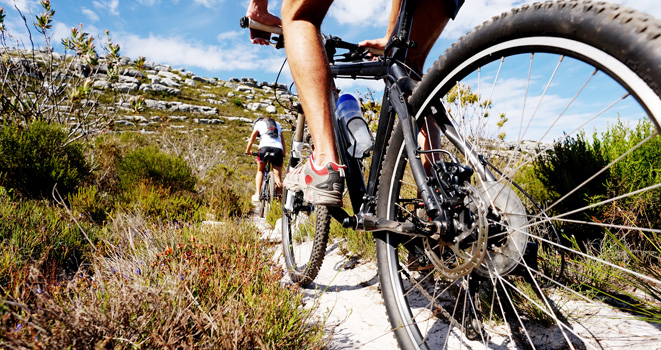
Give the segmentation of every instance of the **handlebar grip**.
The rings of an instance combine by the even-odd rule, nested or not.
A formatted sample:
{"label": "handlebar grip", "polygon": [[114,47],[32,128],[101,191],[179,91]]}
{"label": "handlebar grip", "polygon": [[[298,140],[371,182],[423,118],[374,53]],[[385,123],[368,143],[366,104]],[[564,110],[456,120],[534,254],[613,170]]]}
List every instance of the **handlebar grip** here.
{"label": "handlebar grip", "polygon": [[259,30],[271,33],[278,35],[282,35],[282,28],[279,26],[272,26],[263,24],[245,16],[241,18],[239,23],[242,28],[247,28]]}

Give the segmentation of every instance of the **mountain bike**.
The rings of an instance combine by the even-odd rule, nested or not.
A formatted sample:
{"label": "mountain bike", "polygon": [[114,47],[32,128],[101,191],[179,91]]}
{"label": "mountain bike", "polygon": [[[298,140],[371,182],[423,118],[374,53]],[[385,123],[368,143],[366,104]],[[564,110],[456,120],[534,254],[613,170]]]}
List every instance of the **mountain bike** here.
{"label": "mountain bike", "polygon": [[[267,213],[270,211],[273,201],[277,198],[274,176],[271,170],[271,164],[268,160],[263,173],[263,177],[260,194],[259,195],[259,201],[257,211],[258,217],[266,217]],[[258,153],[252,152],[252,156],[258,156]]]}
{"label": "mountain bike", "polygon": [[[414,2],[404,0],[397,30],[380,59],[373,61],[363,48],[326,34],[325,46],[334,79],[383,79],[385,89],[366,183],[362,174],[362,161],[346,153],[347,140],[336,120],[333,129],[341,161],[346,167],[346,187],[353,212],[306,203],[298,193],[286,192],[283,198],[283,243],[285,259],[294,280],[310,284],[322,263],[331,217],[352,229],[374,232],[380,287],[393,332],[401,349],[456,348],[620,348],[635,344],[636,348],[655,349],[661,341],[661,271],[658,260],[661,255],[661,136],[661,22],[647,15],[616,5],[586,1],[547,2],[518,8],[494,18],[457,40],[420,80],[405,64]],[[299,114],[291,150],[291,166],[303,161],[310,149],[305,140],[304,117]],[[441,146],[431,148],[418,144],[418,132],[435,124],[441,129]],[[243,19],[242,25],[271,30]],[[272,40],[276,48],[285,45],[278,36]],[[432,165],[426,170],[421,159],[427,158]]]}

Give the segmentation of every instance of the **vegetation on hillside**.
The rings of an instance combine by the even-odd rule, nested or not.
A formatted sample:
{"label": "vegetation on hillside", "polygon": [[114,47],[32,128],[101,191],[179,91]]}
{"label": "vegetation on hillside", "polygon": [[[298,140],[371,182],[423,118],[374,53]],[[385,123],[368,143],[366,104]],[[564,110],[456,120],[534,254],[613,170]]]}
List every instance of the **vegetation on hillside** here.
{"label": "vegetation on hillside", "polygon": [[[145,108],[148,98],[216,107],[222,114],[249,118],[253,114],[232,103],[221,106],[199,98],[199,89],[182,85],[181,96],[144,92],[127,92],[95,87],[117,82],[119,73],[128,70],[144,72],[144,58],[132,63],[119,55],[120,47],[113,42],[108,32],[100,55],[93,37],[79,26],[63,41],[67,54],[21,47],[2,26],[0,71],[6,78],[0,92],[0,348],[235,348],[292,349],[324,347],[323,321],[311,314],[315,311],[305,307],[298,289],[281,287],[282,270],[275,267],[259,239],[258,229],[242,219],[250,212],[254,159],[239,156],[251,126],[238,120],[218,125],[202,125],[182,131],[171,126],[182,123],[170,117],[174,112]],[[42,12],[34,20],[45,46],[50,47],[50,28],[55,11],[48,0],[41,0]],[[116,124],[124,113],[160,120],[135,127]],[[231,90],[214,84],[206,84],[206,93],[224,97]],[[198,117],[190,112],[177,112],[191,119]],[[0,23],[8,14],[0,8]],[[207,219],[215,220],[213,225],[202,224]]]}

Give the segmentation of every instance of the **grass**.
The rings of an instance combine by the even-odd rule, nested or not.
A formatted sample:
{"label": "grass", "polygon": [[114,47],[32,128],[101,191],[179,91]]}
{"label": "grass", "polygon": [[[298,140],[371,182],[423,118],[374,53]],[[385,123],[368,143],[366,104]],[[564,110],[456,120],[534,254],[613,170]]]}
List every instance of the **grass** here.
{"label": "grass", "polygon": [[163,348],[201,348],[244,349],[248,348],[279,349],[324,348],[323,323],[312,317],[314,310],[303,308],[302,296],[297,291],[280,286],[281,270],[273,268],[269,256],[263,253],[254,225],[236,221],[215,227],[194,227],[150,224],[138,216],[123,214],[117,217],[106,240],[107,256],[95,256],[87,269],[78,271],[75,278],[56,285],[43,284],[39,273],[29,276],[29,285],[39,287],[30,304],[18,303],[11,313],[4,316],[0,345],[15,347],[65,348],[72,345],[77,348],[114,348],[118,347]]}

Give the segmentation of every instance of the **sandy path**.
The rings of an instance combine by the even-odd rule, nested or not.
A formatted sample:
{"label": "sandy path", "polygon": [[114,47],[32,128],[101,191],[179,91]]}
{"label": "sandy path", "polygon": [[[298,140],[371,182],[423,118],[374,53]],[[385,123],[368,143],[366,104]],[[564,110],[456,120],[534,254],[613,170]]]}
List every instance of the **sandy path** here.
{"label": "sandy path", "polygon": [[[381,295],[378,286],[378,277],[375,263],[370,261],[354,261],[341,254],[336,244],[329,245],[322,267],[314,283],[302,290],[308,303],[317,307],[319,317],[327,317],[326,324],[331,341],[328,349],[359,349],[376,350],[397,349],[397,342],[392,334]],[[661,350],[661,325],[656,325],[641,321],[623,318],[621,314],[609,308],[600,307],[575,300],[565,301],[562,308],[565,314],[572,319],[573,329],[586,339],[594,337],[602,341],[593,345],[579,342],[579,349],[622,349]],[[566,349],[566,342],[557,327],[530,329],[533,341],[544,349]],[[505,335],[507,331],[501,326],[490,330],[489,349],[520,349],[520,343]],[[280,244],[281,240],[279,230],[270,230],[264,222],[258,219],[256,223],[263,233],[263,240],[273,243],[274,259],[284,266]],[[451,349],[484,348],[484,344],[468,342],[463,337],[450,335],[447,347]],[[434,337],[433,341],[442,341],[447,335],[447,325],[443,322],[435,324],[436,332],[442,332],[439,337]],[[442,348],[444,344],[430,344],[431,348]],[[292,283],[286,277],[283,283]]]}

